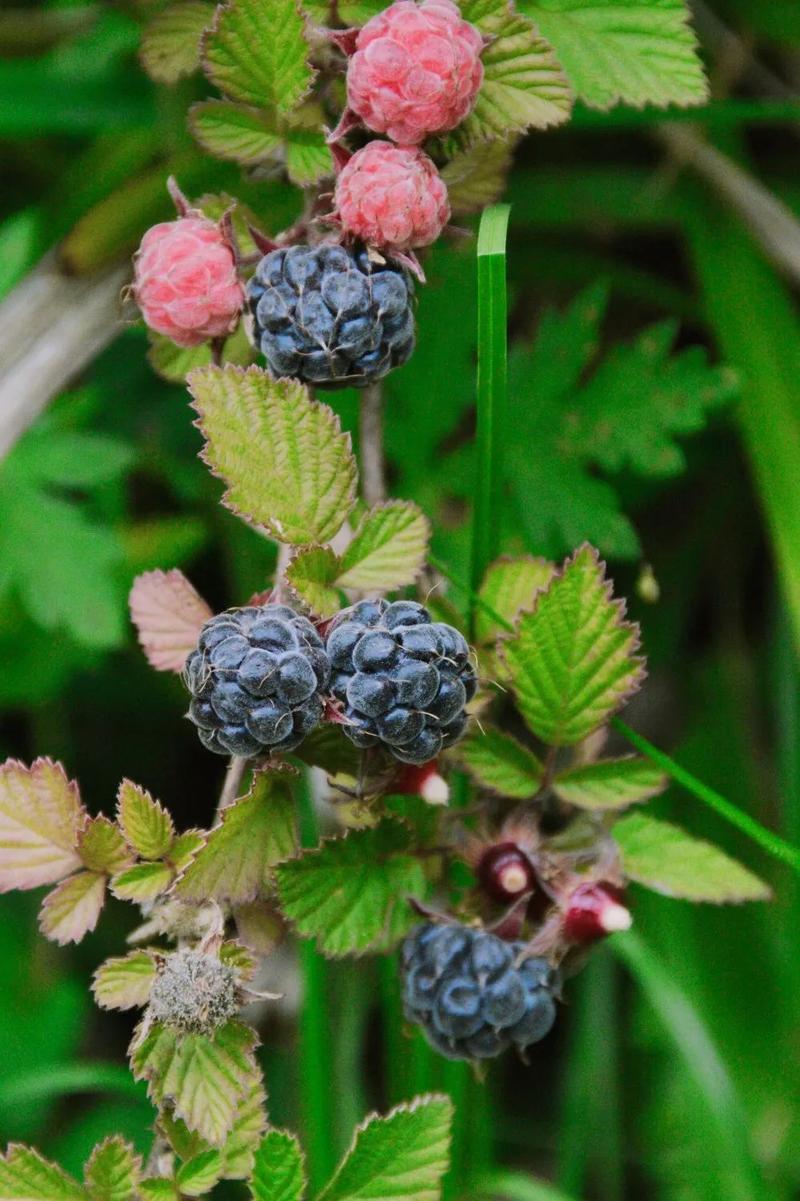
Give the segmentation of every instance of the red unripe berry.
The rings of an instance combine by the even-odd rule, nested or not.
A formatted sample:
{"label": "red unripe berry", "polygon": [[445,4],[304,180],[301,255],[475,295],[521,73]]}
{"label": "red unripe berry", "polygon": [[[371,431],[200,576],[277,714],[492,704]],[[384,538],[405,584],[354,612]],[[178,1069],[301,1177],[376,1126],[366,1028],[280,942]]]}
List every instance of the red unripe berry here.
{"label": "red unripe berry", "polygon": [[416,147],[395,146],[377,139],[355,153],[338,176],[334,200],[335,210],[344,230],[371,245],[388,250],[405,251],[430,244],[438,238],[450,216],[447,188],[431,159]]}
{"label": "red unripe berry", "polygon": [[629,929],[632,922],[630,911],[624,904],[624,892],[612,884],[587,882],[576,887],[569,897],[564,914],[564,933],[569,941],[578,944],[589,944],[615,932]]}
{"label": "red unripe berry", "polygon": [[490,846],[479,859],[476,869],[477,878],[481,887],[492,899],[505,904],[511,903],[524,894],[535,890],[537,886],[536,874],[528,856],[513,841]]}
{"label": "red unripe berry", "polygon": [[437,760],[433,760],[421,765],[405,765],[397,772],[390,789],[400,795],[419,795],[430,804],[445,805],[449,799],[449,788],[447,782],[439,773]]}

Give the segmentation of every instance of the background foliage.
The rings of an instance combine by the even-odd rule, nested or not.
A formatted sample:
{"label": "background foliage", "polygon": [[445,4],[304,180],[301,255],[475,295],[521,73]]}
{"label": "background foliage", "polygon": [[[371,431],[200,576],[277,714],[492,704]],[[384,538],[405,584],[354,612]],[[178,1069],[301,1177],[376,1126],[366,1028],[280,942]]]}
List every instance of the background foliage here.
{"label": "background foliage", "polygon": [[[795,649],[800,628],[800,343],[791,242],[764,197],[797,210],[796,137],[800,122],[800,18],[793,0],[717,0],[694,8],[715,95],[701,122],[665,129],[659,110],[578,108],[571,126],[530,137],[518,150],[510,183],[511,416],[506,438],[509,491],[502,548],[560,557],[586,538],[598,544],[643,631],[652,677],[630,720],[742,808],[795,842],[800,841],[800,702]],[[720,912],[636,893],[637,935],[601,951],[571,991],[572,1003],[527,1069],[508,1061],[493,1069],[486,1092],[402,1040],[393,1006],[393,966],[333,965],[327,980],[336,1031],[336,1144],[340,1150],[364,1113],[437,1085],[461,1095],[452,1189],[520,1198],[543,1196],[531,1176],[549,1178],[571,1197],[790,1198],[800,1188],[800,1044],[798,1040],[798,882],[673,787],[653,810],[721,843],[773,882],[776,904]],[[209,823],[220,782],[182,715],[181,684],[148,669],[127,624],[126,595],[135,573],[180,564],[217,608],[262,588],[275,552],[217,504],[221,488],[194,458],[201,445],[182,389],[157,378],[147,364],[144,332],[128,326],[0,463],[0,752],[27,760],[45,752],[63,760],[91,810],[110,810],[119,778],[130,775],[168,802],[182,828]],[[162,180],[173,169],[188,193],[236,191],[268,228],[282,228],[296,214],[297,192],[269,177],[241,185],[239,169],[201,158],[183,124],[186,105],[206,92],[193,78],[169,87],[149,83],[136,60],[142,22],[158,5],[30,5],[0,15],[0,147],[0,292],[6,293],[53,245],[73,272],[90,272],[133,250],[144,227],[169,213]],[[131,1023],[93,1008],[85,984],[101,958],[118,950],[128,917],[120,905],[94,939],[71,951],[46,945],[35,930],[36,896],[4,897],[0,930],[0,1141],[25,1138],[76,1173],[102,1135],[119,1131],[145,1150],[151,1108],[120,1062]],[[392,494],[417,501],[434,522],[434,554],[465,581],[474,466],[475,246],[455,242],[432,252],[420,304],[420,346],[412,362],[387,381],[387,438]],[[290,1015],[267,1029],[265,1059],[273,1123],[299,1126]],[[686,165],[681,133],[691,128],[745,170],[749,193]],[[556,42],[559,4],[522,5]],[[356,397],[344,392],[332,398],[346,428],[355,431]],[[603,95],[583,87],[584,100],[607,105],[621,89],[610,69]],[[576,20],[570,72],[580,82],[585,33]],[[608,50],[615,63],[629,40]]]}

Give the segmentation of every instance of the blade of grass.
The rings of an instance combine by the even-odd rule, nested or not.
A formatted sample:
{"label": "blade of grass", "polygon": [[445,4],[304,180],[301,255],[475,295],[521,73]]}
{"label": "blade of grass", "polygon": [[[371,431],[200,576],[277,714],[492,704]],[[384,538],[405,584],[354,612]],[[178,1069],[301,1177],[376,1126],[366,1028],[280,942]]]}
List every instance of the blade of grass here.
{"label": "blade of grass", "polygon": [[476,1192],[479,1197],[503,1198],[507,1201],[574,1201],[574,1198],[547,1182],[512,1171],[492,1173],[479,1181]]}
{"label": "blade of grass", "polygon": [[111,1063],[77,1063],[50,1065],[7,1078],[0,1084],[0,1108],[9,1108],[35,1100],[42,1101],[61,1096],[84,1093],[113,1094],[145,1100],[146,1096],[146,1087],[134,1081],[126,1067]]}

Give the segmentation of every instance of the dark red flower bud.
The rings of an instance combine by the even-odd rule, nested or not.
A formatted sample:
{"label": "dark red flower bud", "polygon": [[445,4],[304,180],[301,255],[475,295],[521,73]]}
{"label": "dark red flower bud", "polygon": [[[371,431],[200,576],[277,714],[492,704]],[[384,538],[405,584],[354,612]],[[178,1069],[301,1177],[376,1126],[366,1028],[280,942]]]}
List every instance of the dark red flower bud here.
{"label": "dark red flower bud", "polygon": [[509,904],[524,894],[535,890],[537,886],[536,874],[529,858],[522,849],[512,842],[508,842],[491,846],[485,850],[477,863],[476,872],[480,885],[489,896],[500,903]]}
{"label": "dark red flower bud", "polygon": [[449,799],[449,787],[446,781],[439,773],[437,760],[433,760],[421,765],[404,765],[397,773],[392,783],[392,791],[402,795],[419,795],[430,804],[445,805]]}
{"label": "dark red flower bud", "polygon": [[632,922],[631,913],[624,903],[624,893],[620,888],[607,883],[587,882],[577,886],[569,897],[564,914],[564,933],[569,941],[578,944],[592,943],[612,933],[629,929]]}

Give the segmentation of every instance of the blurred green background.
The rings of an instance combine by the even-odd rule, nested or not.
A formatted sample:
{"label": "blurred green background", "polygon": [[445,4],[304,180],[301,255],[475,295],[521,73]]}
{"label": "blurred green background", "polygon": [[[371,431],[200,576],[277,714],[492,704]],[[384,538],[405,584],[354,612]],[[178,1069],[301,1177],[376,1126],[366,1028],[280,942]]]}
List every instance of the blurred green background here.
{"label": "blurred green background", "polygon": [[[599,544],[642,632],[652,675],[626,719],[760,821],[800,843],[800,690],[800,331],[795,293],[800,273],[800,7],[795,0],[713,0],[695,11],[715,99],[665,134],[662,113],[578,109],[570,128],[529,137],[519,148],[507,193],[513,204],[508,258],[512,345],[507,514],[496,548],[562,556],[585,537]],[[774,905],[718,911],[636,893],[637,941],[603,948],[571,989],[556,1032],[522,1065],[497,1064],[484,1088],[405,1051],[390,963],[335,967],[328,980],[336,1031],[338,1144],[370,1105],[383,1107],[419,1086],[452,1085],[463,1097],[451,1194],[489,1195],[536,1199],[542,1177],[573,1198],[745,1199],[800,1196],[800,882],[673,787],[656,807],[727,847],[775,885]],[[275,552],[217,504],[221,488],[195,458],[201,443],[182,387],[162,381],[147,362],[147,336],[107,299],[107,346],[73,379],[76,345],[60,339],[65,388],[0,461],[0,752],[28,761],[39,753],[62,759],[92,811],[112,811],[117,783],[126,774],[163,799],[183,826],[210,820],[224,765],[208,762],[186,721],[180,683],[148,670],[128,624],[126,594],[136,572],[180,565],[215,607],[242,601],[266,584]],[[50,252],[84,286],[130,255],[147,225],[170,214],[163,183],[170,170],[190,195],[225,190],[244,198],[268,230],[282,229],[298,210],[298,196],[278,179],[249,179],[199,156],[183,126],[187,104],[206,90],[196,77],[171,88],[152,85],[136,61],[142,21],[154,5],[36,3],[0,10],[0,349],[6,348],[21,281]],[[0,902],[0,1141],[25,1139],[76,1171],[100,1136],[119,1130],[146,1151],[152,1110],[122,1064],[131,1022],[93,1009],[86,985],[103,956],[120,952],[131,915],[114,903],[93,938],[68,951],[44,943],[36,929],[37,896],[9,895]],[[417,499],[435,520],[434,553],[461,579],[466,577],[474,420],[475,243],[459,240],[433,252],[419,306],[420,343],[415,359],[387,382],[386,437],[392,493]],[[291,1022],[264,1029],[272,1120],[298,1125]],[[26,313],[31,354],[52,335],[53,309],[36,293]],[[344,392],[329,399],[355,434],[357,397]],[[714,172],[696,146],[716,149]]]}

